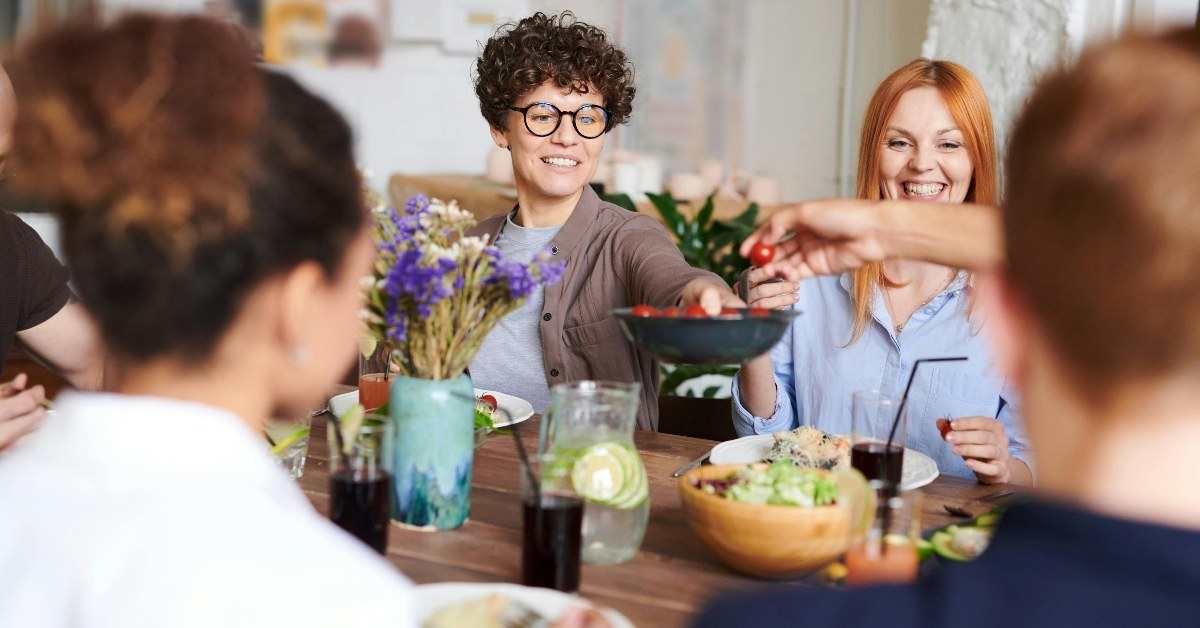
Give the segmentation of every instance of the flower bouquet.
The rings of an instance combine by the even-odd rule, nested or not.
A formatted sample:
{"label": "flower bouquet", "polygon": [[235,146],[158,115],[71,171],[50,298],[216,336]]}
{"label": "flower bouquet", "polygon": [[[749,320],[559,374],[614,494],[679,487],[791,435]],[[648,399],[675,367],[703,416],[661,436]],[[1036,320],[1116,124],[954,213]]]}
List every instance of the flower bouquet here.
{"label": "flower bouquet", "polygon": [[488,238],[464,235],[475,223],[473,216],[456,205],[415,195],[399,210],[377,204],[372,208],[378,252],[375,270],[367,286],[364,318],[371,340],[386,344],[391,354],[389,371],[398,374],[392,378],[389,411],[397,427],[396,493],[392,517],[408,524],[444,529],[458,527],[466,519],[474,425],[473,389],[464,372],[486,336],[502,318],[520,306],[541,285],[557,282],[566,266],[544,251],[527,264],[506,260]]}
{"label": "flower bouquet", "polygon": [[451,379],[463,373],[486,336],[502,318],[519,307],[542,284],[552,284],[560,278],[565,264],[552,260],[548,252],[541,253],[529,265],[504,260],[496,247],[489,244],[487,236],[465,236],[466,231],[476,224],[472,215],[452,200],[448,203],[418,195],[411,198],[401,211],[378,204],[372,208],[378,252],[374,276],[370,278],[365,319],[371,339],[392,344],[395,369],[402,375],[436,380]]}

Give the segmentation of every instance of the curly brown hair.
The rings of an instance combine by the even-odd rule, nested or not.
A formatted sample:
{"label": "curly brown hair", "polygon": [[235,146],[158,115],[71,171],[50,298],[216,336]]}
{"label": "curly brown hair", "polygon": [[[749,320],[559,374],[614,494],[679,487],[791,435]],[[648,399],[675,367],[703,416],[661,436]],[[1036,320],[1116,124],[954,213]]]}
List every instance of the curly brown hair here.
{"label": "curly brown hair", "polygon": [[353,156],[350,129],[331,107],[286,77],[257,69],[244,39],[228,25],[201,17],[169,17],[133,13],[106,27],[95,15],[85,15],[38,34],[23,45],[11,69],[19,104],[12,153],[20,168],[19,182],[26,193],[51,203],[61,216],[64,249],[81,299],[98,324],[107,348],[117,358],[136,363],[169,354],[200,361],[208,357],[251,293],[263,281],[310,259],[320,265],[328,278],[336,275],[350,241],[362,230],[366,217]]}
{"label": "curly brown hair", "polygon": [[579,21],[568,11],[553,16],[537,13],[518,22],[505,24],[487,42],[474,67],[475,89],[483,116],[494,129],[507,130],[506,115],[517,100],[549,80],[580,93],[588,93],[593,86],[604,99],[604,107],[609,113],[609,127],[626,122],[631,114],[634,95],[633,68],[623,51],[609,41],[601,29]]}

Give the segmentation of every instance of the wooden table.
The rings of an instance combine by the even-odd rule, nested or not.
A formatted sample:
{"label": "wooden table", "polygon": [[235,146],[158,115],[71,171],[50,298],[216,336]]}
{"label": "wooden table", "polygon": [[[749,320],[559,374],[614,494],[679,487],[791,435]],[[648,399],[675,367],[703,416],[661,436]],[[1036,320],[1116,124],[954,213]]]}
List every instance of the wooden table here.
{"label": "wooden table", "polygon": [[[711,448],[716,441],[639,430],[634,437],[648,473],[651,504],[649,523],[641,550],[633,560],[614,566],[583,566],[580,594],[596,603],[617,609],[638,626],[659,627],[684,626],[705,603],[723,591],[764,585],[763,581],[736,574],[719,562],[687,527],[672,472]],[[389,534],[388,558],[415,583],[453,581],[520,582],[521,520],[518,493],[518,458],[512,437],[492,434],[476,454],[472,487],[470,521],[459,530],[435,533],[414,531],[392,524]],[[941,476],[925,489],[924,526],[938,527],[958,520],[944,513],[943,504],[964,502],[1001,491],[1004,487],[981,485],[969,480]],[[328,514],[328,456],[323,417],[318,417],[314,422],[305,472],[299,483],[319,511]],[[520,435],[529,451],[534,450],[539,416],[520,424]]]}

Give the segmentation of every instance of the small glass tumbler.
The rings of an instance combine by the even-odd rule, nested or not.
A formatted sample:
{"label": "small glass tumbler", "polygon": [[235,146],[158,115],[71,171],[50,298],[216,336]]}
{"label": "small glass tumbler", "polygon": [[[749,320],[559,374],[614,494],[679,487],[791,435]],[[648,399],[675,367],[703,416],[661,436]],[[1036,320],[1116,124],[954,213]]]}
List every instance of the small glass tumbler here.
{"label": "small glass tumbler", "polygon": [[391,501],[393,492],[394,426],[387,416],[375,414],[367,414],[360,426],[340,426],[331,421],[327,430],[330,455],[330,519],[340,527],[358,538],[381,554],[386,554]]}
{"label": "small glass tumbler", "polygon": [[891,583],[906,583],[915,581],[919,566],[918,544],[920,537],[922,494],[918,491],[895,491],[884,482],[875,479],[869,483],[877,498],[875,512],[870,524],[865,531],[852,532],[845,558],[845,565],[847,569],[846,584],[850,586]]}
{"label": "small glass tumbler", "polygon": [[528,463],[521,463],[521,496],[523,517],[522,572],[522,585],[552,588],[567,593],[578,592],[580,578],[581,538],[583,516],[583,501],[575,494],[570,477],[571,464],[551,454],[530,456]]}
{"label": "small glass tumbler", "polygon": [[264,428],[264,437],[270,449],[270,452],[293,480],[302,476],[307,453],[312,418],[307,414],[299,418],[290,420],[274,419],[268,420]]}
{"label": "small glass tumbler", "polygon": [[377,409],[389,401],[390,394],[390,380],[394,373],[391,367],[392,346],[386,342],[377,342],[369,355],[359,354],[359,403],[368,411]]}
{"label": "small glass tumbler", "polygon": [[854,392],[852,400],[851,435],[851,466],[861,472],[867,480],[887,480],[898,488],[902,482],[903,458],[907,432],[908,410],[906,406],[902,409],[902,399],[899,393],[873,389]]}

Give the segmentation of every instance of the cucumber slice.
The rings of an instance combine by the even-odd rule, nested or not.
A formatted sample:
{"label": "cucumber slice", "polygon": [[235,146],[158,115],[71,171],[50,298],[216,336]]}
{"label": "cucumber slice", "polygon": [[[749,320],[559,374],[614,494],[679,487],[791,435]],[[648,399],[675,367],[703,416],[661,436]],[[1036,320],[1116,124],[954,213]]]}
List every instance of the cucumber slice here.
{"label": "cucumber slice", "polygon": [[572,485],[578,495],[588,501],[620,509],[634,508],[644,502],[648,495],[648,481],[639,455],[630,445],[614,442],[601,442],[588,447],[578,454],[571,469]]}

